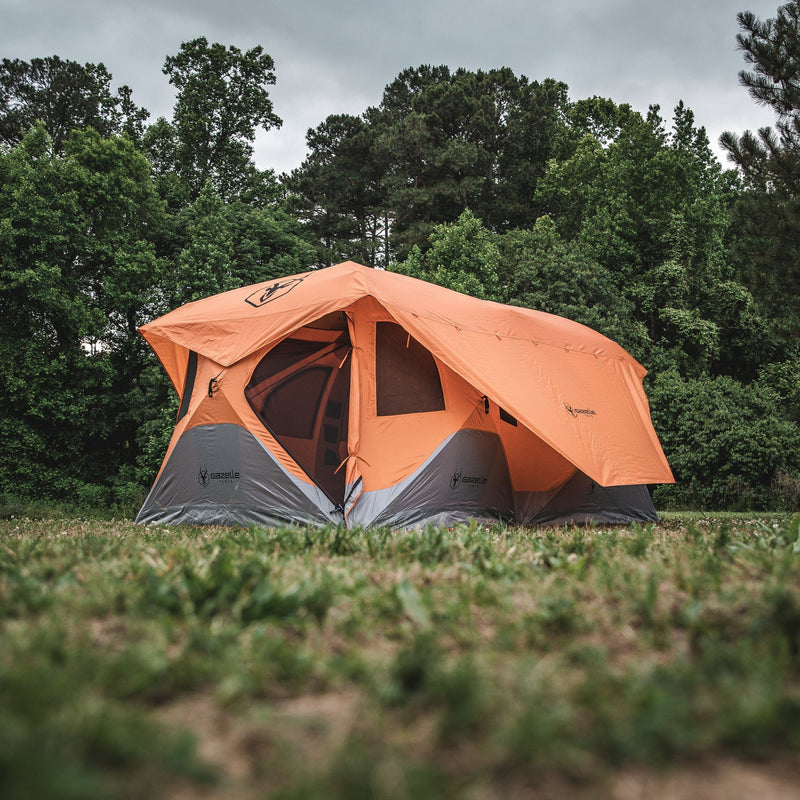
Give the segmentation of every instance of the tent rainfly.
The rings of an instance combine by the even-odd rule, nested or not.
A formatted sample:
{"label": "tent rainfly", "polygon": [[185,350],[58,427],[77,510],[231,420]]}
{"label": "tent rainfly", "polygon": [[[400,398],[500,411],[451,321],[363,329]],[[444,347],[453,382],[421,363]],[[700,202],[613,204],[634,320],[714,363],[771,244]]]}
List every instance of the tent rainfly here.
{"label": "tent rainfly", "polygon": [[403,527],[498,519],[522,524],[613,523],[657,519],[646,485],[674,481],[653,426],[642,384],[646,371],[622,347],[587,327],[553,315],[476,299],[407,276],[346,263],[223,293],[179,307],[139,329],[161,361],[181,399],[175,427],[162,467],[136,520],[141,523],[182,523],[209,525],[300,523]]}

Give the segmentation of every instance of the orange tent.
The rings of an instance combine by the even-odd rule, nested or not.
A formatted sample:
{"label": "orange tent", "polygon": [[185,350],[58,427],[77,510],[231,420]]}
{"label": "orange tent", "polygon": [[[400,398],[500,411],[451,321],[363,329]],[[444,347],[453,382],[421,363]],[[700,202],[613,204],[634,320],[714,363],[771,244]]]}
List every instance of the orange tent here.
{"label": "orange tent", "polygon": [[656,518],[646,484],[674,481],[652,425],[642,383],[646,370],[617,344],[583,325],[545,313],[480,300],[408,277],[347,262],[335,266],[235,290],[182,306],[139,329],[159,357],[180,397],[179,417],[161,469],[139,515],[139,522],[185,522],[197,524],[297,523],[402,526],[497,518],[523,523],[604,521],[613,522]]}

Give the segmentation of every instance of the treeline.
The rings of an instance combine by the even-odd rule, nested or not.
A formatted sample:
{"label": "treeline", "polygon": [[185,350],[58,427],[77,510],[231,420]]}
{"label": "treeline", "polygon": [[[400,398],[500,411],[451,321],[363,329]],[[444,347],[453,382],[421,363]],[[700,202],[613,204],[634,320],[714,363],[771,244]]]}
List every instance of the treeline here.
{"label": "treeline", "polygon": [[139,503],[158,469],[175,418],[176,397],[136,327],[182,303],[235,287],[348,260],[411,274],[473,295],[568,316],[616,339],[651,371],[646,382],[653,418],[678,484],[655,489],[657,505],[720,508],[798,507],[800,503],[800,267],[800,149],[800,62],[791,55],[800,43],[800,0],[778,9],[779,26],[740,14],[740,43],[749,67],[742,78],[756,99],[776,109],[775,129],[722,140],[737,168],[723,169],[691,111],[680,103],[667,121],[656,106],[645,116],[605,98],[570,100],[567,86],[555,80],[531,81],[506,69],[469,71],[426,66],[404,70],[362,115],[331,115],[307,135],[308,157],[291,175],[257,168],[252,157],[255,134],[281,125],[268,94],[276,79],[272,60],[259,46],[246,52],[196,38],[164,61],[164,74],[177,91],[172,117],[151,122],[126,85],[114,90],[106,67],[59,59],[2,60],[0,78],[0,501],[47,499],[130,510]]}

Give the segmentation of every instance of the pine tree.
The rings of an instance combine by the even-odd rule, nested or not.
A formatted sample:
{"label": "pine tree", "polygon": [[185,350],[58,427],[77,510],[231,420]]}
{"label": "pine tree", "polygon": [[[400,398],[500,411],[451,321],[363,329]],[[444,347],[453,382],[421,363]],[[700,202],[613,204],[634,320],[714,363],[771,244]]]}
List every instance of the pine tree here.
{"label": "pine tree", "polygon": [[800,332],[800,314],[784,298],[800,293],[800,0],[793,0],[779,8],[775,18],[762,21],[751,12],[742,12],[738,16],[741,31],[736,39],[750,69],[740,72],[740,81],[758,103],[769,107],[777,114],[774,127],[764,127],[756,133],[748,131],[740,136],[725,132],[719,141],[742,172],[747,189],[740,207],[741,244],[753,267],[743,276],[771,315],[779,318],[784,333]]}

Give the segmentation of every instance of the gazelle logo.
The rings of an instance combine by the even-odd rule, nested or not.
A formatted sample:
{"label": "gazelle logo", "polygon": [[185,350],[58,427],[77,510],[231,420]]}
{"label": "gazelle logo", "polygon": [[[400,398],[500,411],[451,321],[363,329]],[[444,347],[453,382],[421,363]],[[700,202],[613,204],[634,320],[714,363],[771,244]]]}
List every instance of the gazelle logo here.
{"label": "gazelle logo", "polygon": [[488,481],[488,477],[484,475],[464,475],[460,465],[453,474],[450,480],[450,486],[451,490],[455,490],[459,484],[476,485],[485,485]]}
{"label": "gazelle logo", "polygon": [[240,472],[233,470],[222,472],[210,472],[206,465],[202,465],[198,472],[198,482],[204,488],[208,486],[211,481],[217,481],[226,483],[230,483],[240,478]]}
{"label": "gazelle logo", "polygon": [[244,301],[252,306],[258,308],[285,295],[301,283],[305,277],[287,279],[283,281],[279,280],[268,286],[260,288],[247,297]]}
{"label": "gazelle logo", "polygon": [[566,403],[564,405],[568,413],[574,418],[576,418],[580,415],[596,416],[596,412],[592,409],[580,408],[573,408],[570,404]]}

